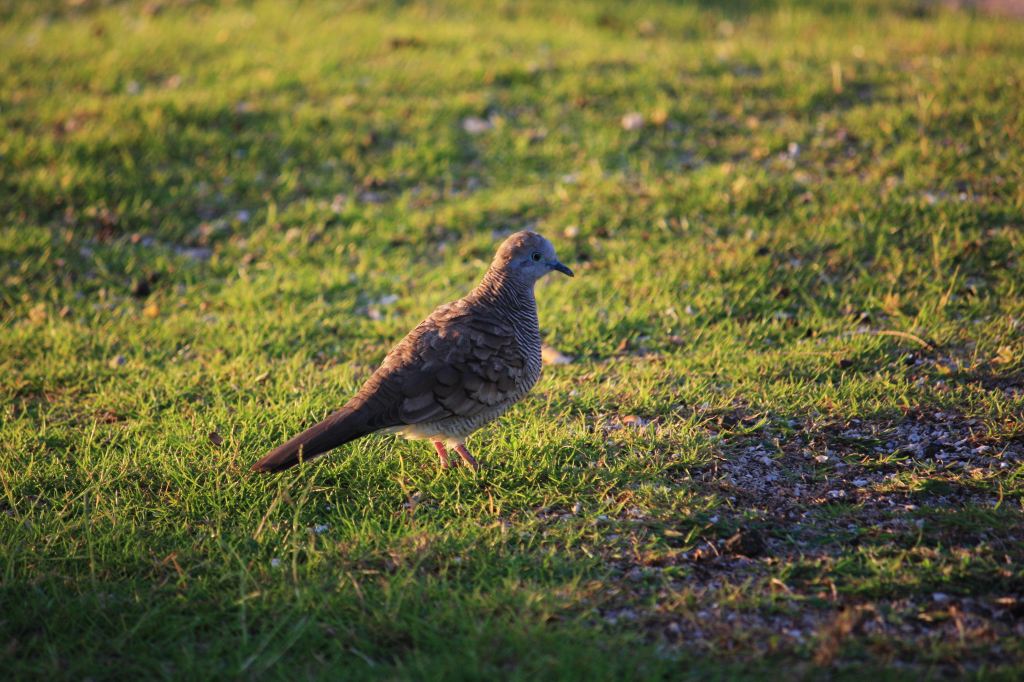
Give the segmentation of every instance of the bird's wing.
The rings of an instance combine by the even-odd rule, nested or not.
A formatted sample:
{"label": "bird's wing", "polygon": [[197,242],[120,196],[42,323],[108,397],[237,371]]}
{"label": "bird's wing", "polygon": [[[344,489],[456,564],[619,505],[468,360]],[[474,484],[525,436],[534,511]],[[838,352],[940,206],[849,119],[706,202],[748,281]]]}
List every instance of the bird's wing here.
{"label": "bird's wing", "polygon": [[517,340],[511,325],[497,317],[469,310],[459,303],[440,307],[391,350],[382,364],[349,405],[366,416],[370,425],[378,429],[406,424],[428,423],[455,417],[471,417],[510,400],[526,379],[527,357]]}

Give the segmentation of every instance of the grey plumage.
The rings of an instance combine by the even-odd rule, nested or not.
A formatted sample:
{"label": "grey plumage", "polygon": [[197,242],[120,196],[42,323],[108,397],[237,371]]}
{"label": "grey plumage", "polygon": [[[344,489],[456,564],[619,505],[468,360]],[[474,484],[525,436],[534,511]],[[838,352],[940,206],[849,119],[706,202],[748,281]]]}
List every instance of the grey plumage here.
{"label": "grey plumage", "polygon": [[470,434],[502,414],[525,395],[541,376],[541,343],[534,290],[536,280],[555,269],[572,277],[572,271],[559,262],[549,241],[535,232],[521,231],[505,240],[478,286],[464,298],[437,308],[389,352],[380,366],[345,407],[267,454],[251,468],[255,471],[277,473],[362,436],[379,431],[398,433],[410,438],[433,440],[444,467],[449,464],[444,444],[454,446],[464,461],[475,468],[477,464],[463,444]]}

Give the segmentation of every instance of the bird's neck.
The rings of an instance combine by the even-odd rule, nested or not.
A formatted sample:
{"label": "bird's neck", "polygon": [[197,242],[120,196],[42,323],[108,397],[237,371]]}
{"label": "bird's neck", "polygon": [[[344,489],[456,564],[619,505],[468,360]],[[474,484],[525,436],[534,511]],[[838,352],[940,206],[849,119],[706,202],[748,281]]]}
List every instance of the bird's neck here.
{"label": "bird's neck", "polygon": [[486,297],[499,303],[501,307],[511,312],[530,313],[534,318],[536,315],[536,302],[534,294],[534,281],[527,282],[517,278],[511,277],[503,271],[495,268],[490,268],[476,288],[474,293],[482,297]]}

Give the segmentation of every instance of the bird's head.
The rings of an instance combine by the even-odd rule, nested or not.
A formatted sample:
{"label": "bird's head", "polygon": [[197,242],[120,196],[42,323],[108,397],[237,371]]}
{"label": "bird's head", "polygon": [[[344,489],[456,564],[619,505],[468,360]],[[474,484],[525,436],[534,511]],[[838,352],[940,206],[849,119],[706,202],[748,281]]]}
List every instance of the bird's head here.
{"label": "bird's head", "polygon": [[492,264],[492,268],[496,268],[508,275],[531,284],[550,272],[555,270],[571,277],[575,275],[572,270],[560,262],[551,243],[541,235],[531,231],[525,230],[516,233],[507,238],[499,248]]}

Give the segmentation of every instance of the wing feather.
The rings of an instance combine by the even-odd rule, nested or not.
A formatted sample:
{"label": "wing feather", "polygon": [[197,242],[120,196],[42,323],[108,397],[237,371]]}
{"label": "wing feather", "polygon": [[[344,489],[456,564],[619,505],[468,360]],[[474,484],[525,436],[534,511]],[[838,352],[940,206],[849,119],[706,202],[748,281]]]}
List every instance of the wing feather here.
{"label": "wing feather", "polygon": [[526,355],[509,324],[486,311],[468,310],[456,303],[440,307],[391,350],[380,367],[369,379],[351,403],[370,414],[370,421],[378,428],[434,422],[452,418],[469,418],[512,399],[518,387],[526,380]]}

